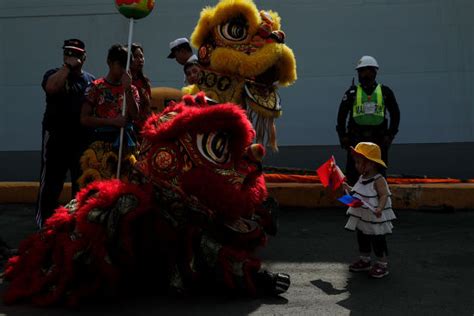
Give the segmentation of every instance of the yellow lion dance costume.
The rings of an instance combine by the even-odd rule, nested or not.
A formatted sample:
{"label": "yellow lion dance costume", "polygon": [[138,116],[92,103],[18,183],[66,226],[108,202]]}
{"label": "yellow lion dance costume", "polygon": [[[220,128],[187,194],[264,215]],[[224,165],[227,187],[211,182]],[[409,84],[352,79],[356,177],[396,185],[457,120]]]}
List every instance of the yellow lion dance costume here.
{"label": "yellow lion dance costume", "polygon": [[193,94],[203,90],[209,98],[215,99],[218,103],[231,102],[238,104],[245,108],[257,132],[257,142],[263,143],[266,138],[266,143],[276,150],[277,146],[274,120],[282,114],[280,99],[277,92],[278,86],[287,86],[291,84],[297,79],[296,68],[296,61],[292,50],[284,44],[285,35],[281,29],[280,18],[277,12],[269,11],[259,11],[252,0],[221,0],[216,6],[203,8],[197,25],[191,37],[191,44],[198,48],[198,56],[201,69],[198,83],[183,88],[183,92],[187,94]]}

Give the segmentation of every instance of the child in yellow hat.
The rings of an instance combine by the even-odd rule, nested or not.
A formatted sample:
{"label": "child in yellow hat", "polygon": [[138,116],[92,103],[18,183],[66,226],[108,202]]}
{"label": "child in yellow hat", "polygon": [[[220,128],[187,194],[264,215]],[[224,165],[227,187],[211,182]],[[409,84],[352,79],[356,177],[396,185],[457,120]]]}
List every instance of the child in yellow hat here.
{"label": "child in yellow hat", "polygon": [[[355,166],[360,176],[354,187],[350,187],[347,183],[343,183],[344,189],[350,192],[351,195],[361,200],[364,205],[357,207],[350,207],[347,211],[349,218],[346,224],[345,228],[357,232],[357,238],[360,254],[360,258],[349,266],[349,270],[353,272],[369,271],[369,275],[375,278],[381,278],[389,274],[387,257],[388,251],[385,235],[392,233],[393,226],[391,221],[397,218],[392,209],[392,205],[390,197],[391,193],[385,178],[379,173],[379,169],[387,167],[385,163],[381,158],[381,151],[379,146],[373,143],[367,142],[362,142],[357,144],[355,148],[351,147],[355,162]],[[372,266],[370,255],[372,250],[377,258],[376,262]]]}

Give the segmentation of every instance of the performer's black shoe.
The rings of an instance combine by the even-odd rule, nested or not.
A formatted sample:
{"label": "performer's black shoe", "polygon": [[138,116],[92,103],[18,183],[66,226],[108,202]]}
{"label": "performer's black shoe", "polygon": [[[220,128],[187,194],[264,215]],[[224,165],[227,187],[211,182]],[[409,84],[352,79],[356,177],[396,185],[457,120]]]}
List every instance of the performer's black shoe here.
{"label": "performer's black shoe", "polygon": [[17,249],[14,249],[9,246],[0,238],[0,265],[5,262],[11,257],[17,255],[18,252]]}
{"label": "performer's black shoe", "polygon": [[258,285],[263,289],[263,294],[278,295],[284,293],[288,290],[291,283],[290,276],[285,273],[273,273],[266,270],[257,273],[257,279]]}

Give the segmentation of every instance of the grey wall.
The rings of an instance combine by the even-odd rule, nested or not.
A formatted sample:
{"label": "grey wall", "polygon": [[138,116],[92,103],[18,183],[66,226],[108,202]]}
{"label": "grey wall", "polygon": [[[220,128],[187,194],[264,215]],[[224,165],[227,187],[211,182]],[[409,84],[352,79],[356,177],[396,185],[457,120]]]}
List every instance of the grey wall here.
{"label": "grey wall", "polygon": [[[413,176],[420,177],[426,176],[431,177],[446,177],[462,179],[474,179],[474,168],[472,162],[474,155],[474,143],[433,143],[429,144],[396,144],[392,146],[388,163],[389,168],[387,172],[391,175]],[[313,172],[333,154],[338,164],[344,171],[346,158],[346,152],[338,146],[333,145],[321,146],[281,146],[278,153],[267,152],[264,162],[264,167],[270,167],[303,169]],[[0,151],[0,181],[37,181],[39,176],[40,156],[40,151]]]}
{"label": "grey wall", "polygon": [[[400,132],[396,140],[397,144],[473,142],[474,38],[474,0],[268,0],[255,2],[261,9],[272,9],[280,13],[288,44],[294,51],[297,58],[299,79],[294,86],[281,90],[285,115],[278,121],[279,143],[284,146],[315,145],[336,145],[335,119],[340,98],[355,74],[353,67],[360,55],[371,54],[380,62],[379,81],[385,83],[395,91],[402,113]],[[44,107],[44,97],[39,84],[45,70],[62,64],[61,45],[64,38],[79,37],[86,42],[88,52],[87,69],[100,77],[106,73],[105,57],[108,47],[115,42],[126,42],[129,22],[117,13],[112,0],[26,0],[22,1],[0,1],[0,152],[37,151],[40,147],[40,124]],[[214,5],[218,1],[188,0],[157,0],[155,9],[150,16],[136,23],[134,39],[144,44],[147,60],[146,71],[155,86],[181,87],[182,79],[181,68],[174,62],[166,59],[169,41],[175,38],[190,35],[198,19],[201,8],[207,5]]]}

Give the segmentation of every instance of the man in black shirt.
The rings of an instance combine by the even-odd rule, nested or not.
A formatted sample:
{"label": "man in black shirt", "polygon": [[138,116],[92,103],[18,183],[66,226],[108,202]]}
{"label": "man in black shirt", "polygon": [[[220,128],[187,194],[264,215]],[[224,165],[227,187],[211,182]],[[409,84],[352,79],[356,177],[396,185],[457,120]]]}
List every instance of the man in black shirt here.
{"label": "man in black shirt", "polygon": [[[382,160],[388,162],[388,150],[395,136],[398,132],[398,128],[400,119],[400,111],[394,94],[390,88],[376,82],[376,77],[379,66],[375,58],[368,56],[363,56],[359,61],[356,69],[358,73],[359,86],[352,85],[345,93],[339,107],[336,130],[337,130],[341,147],[348,151],[347,157],[346,172],[348,183],[352,185],[357,181],[359,176],[355,168],[354,160],[351,153],[350,146],[354,146],[359,142],[373,142],[380,146],[382,153]],[[385,176],[385,169],[381,172]]]}
{"label": "man in black shirt", "polygon": [[46,106],[42,126],[42,155],[40,181],[40,185],[37,203],[36,218],[37,225],[41,228],[45,220],[52,215],[54,209],[59,205],[58,200],[63,187],[67,172],[70,171],[72,186],[72,197],[78,190],[77,179],[80,175],[80,158],[86,144],[86,139],[83,127],[80,124],[80,111],[84,96],[84,92],[91,82],[95,80],[94,76],[82,70],[86,57],[85,44],[76,38],[64,41],[63,49],[64,54],[62,67],[49,70],[44,75],[42,85],[46,95]]}

